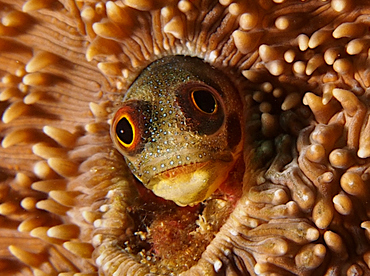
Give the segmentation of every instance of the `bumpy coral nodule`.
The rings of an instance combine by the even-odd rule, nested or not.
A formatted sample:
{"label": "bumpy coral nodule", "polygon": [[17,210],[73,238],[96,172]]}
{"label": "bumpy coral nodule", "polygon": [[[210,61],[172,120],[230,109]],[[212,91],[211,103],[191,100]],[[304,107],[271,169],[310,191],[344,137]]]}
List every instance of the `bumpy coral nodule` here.
{"label": "bumpy coral nodule", "polygon": [[[0,108],[2,115],[0,125],[0,275],[144,275],[148,274],[217,275],[370,275],[369,159],[370,155],[370,132],[368,90],[370,85],[369,56],[369,4],[365,1],[335,0],[328,1],[270,0],[194,0],[53,1],[49,0],[1,0],[0,5]],[[204,202],[191,207],[178,207],[172,202],[159,199],[137,182],[109,137],[110,123],[126,91],[143,69],[159,58],[175,55],[193,56],[203,60],[219,70],[234,83],[243,101],[243,117],[244,145],[243,156],[229,176],[229,181]]]}

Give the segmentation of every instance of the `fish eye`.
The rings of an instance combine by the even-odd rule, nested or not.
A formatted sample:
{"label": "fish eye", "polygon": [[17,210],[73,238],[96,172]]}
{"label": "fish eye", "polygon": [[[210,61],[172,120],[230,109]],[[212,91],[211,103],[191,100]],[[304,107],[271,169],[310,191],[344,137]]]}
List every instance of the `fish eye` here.
{"label": "fish eye", "polygon": [[177,103],[186,118],[186,124],[191,130],[203,135],[209,135],[217,132],[223,126],[225,115],[224,111],[225,109],[222,94],[218,89],[203,82],[194,82],[190,81],[182,84],[176,91],[176,97]]}
{"label": "fish eye", "polygon": [[204,89],[196,89],[191,92],[191,100],[195,107],[200,111],[206,114],[207,114],[211,115],[216,113],[218,108],[218,103],[215,97],[211,91]]}
{"label": "fish eye", "polygon": [[123,115],[118,121],[115,128],[115,131],[117,139],[124,147],[129,148],[133,143],[135,139],[136,131],[135,133],[135,128],[129,117],[127,115]]}
{"label": "fish eye", "polygon": [[117,110],[113,118],[110,133],[111,133],[111,137],[117,148],[122,154],[127,155],[133,155],[142,150],[143,148],[144,141],[148,136],[145,125],[146,125],[145,118],[148,117],[147,111],[151,109],[146,102],[131,100],[131,101],[124,103],[122,107]]}

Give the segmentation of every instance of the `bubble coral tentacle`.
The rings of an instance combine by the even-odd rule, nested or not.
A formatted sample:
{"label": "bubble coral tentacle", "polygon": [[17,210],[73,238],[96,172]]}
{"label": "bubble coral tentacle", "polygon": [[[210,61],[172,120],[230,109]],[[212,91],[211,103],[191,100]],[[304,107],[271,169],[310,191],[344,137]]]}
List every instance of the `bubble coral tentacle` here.
{"label": "bubble coral tentacle", "polygon": [[[368,275],[370,270],[369,213],[369,100],[369,9],[367,1],[334,0],[328,1],[247,1],[209,0],[101,1],[1,0],[0,5],[0,109],[2,115],[0,125],[0,271],[1,275],[143,275],[153,274],[212,275],[327,275],[331,274]],[[243,100],[244,160],[237,164],[230,181],[235,185],[224,186],[202,205],[181,209],[160,201],[138,186],[109,137],[111,120],[125,93],[143,69],[156,60],[172,55],[184,55],[202,59],[222,72],[235,84]]]}

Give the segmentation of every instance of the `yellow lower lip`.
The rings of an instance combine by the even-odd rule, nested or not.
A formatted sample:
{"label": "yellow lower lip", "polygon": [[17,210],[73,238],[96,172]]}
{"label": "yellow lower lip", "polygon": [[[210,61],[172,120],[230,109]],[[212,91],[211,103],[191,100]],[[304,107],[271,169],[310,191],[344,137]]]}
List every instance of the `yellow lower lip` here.
{"label": "yellow lower lip", "polygon": [[203,162],[201,163],[197,163],[186,165],[176,167],[165,171],[159,174],[163,179],[168,178],[173,178],[179,175],[183,174],[187,174],[192,173],[199,169],[201,169],[209,163],[210,162]]}
{"label": "yellow lower lip", "polygon": [[177,167],[159,174],[153,177],[146,186],[153,191],[156,195],[165,199],[174,201],[177,205],[182,206],[193,205],[204,200],[212,194],[226,179],[233,165],[233,162],[226,163],[221,161],[209,161],[207,162]]}

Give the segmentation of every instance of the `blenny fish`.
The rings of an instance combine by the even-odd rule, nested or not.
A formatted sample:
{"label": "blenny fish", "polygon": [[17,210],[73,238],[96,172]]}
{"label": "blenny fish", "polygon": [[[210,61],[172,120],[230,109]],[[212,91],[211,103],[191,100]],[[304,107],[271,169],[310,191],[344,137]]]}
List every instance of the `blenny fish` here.
{"label": "blenny fish", "polygon": [[243,106],[238,92],[232,83],[224,74],[197,58],[178,56],[170,56],[155,61],[143,71],[129,89],[113,118],[111,126],[111,135],[116,147],[124,156],[132,172],[144,185],[158,196],[173,201],[180,206],[193,205],[206,199],[226,180],[237,159],[241,156],[243,136],[241,126]]}

